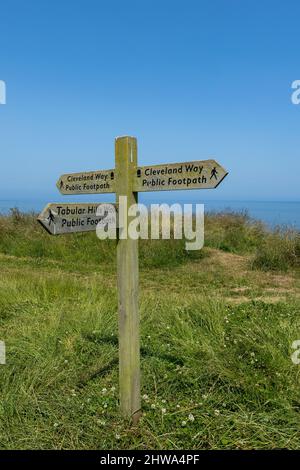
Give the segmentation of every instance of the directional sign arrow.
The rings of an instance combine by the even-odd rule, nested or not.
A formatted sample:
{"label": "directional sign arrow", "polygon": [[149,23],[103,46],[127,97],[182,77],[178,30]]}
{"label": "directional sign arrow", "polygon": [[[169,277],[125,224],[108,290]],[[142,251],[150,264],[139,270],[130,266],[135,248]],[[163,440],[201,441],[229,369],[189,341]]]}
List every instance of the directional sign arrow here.
{"label": "directional sign arrow", "polygon": [[[68,233],[82,232],[95,231],[98,223],[105,218],[106,223],[114,224],[117,228],[117,204],[104,203],[60,204],[49,203],[43,210],[37,219],[48,232],[53,235],[58,235]],[[97,210],[99,206],[101,206],[105,215],[97,216]]]}
{"label": "directional sign arrow", "polygon": [[138,167],[136,175],[133,184],[134,191],[138,192],[149,191],[176,190],[197,189],[205,189],[216,188],[226,176],[228,173],[221,165],[211,158],[210,160],[188,162]]}
{"label": "directional sign arrow", "polygon": [[[171,190],[202,189],[207,189],[216,188],[226,176],[228,173],[219,163],[212,159],[209,160],[185,162],[181,163],[169,163],[158,165],[146,166],[138,167],[133,177],[133,188],[135,192]],[[62,175],[57,182],[57,186],[60,192],[65,195],[82,194],[112,193],[116,191],[115,182],[115,169],[90,172],[73,173]]]}
{"label": "directional sign arrow", "polygon": [[65,174],[60,177],[57,183],[57,187],[61,193],[65,195],[80,194],[112,193],[115,192],[115,170],[100,170],[100,171]]}

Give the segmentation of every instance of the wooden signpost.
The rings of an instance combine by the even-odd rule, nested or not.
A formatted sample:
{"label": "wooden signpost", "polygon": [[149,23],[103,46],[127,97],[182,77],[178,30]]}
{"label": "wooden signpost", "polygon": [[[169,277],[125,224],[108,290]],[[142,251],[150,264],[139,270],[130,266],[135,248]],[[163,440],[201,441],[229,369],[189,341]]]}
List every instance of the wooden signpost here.
{"label": "wooden signpost", "polygon": [[139,192],[146,191],[176,190],[199,189],[208,189],[217,187],[228,173],[214,160],[206,160],[204,161],[196,161],[161,165],[138,167],[137,174],[133,182],[134,190]]}
{"label": "wooden signpost", "polygon": [[[227,175],[227,171],[214,160],[208,160],[138,167],[137,162],[137,140],[133,137],[118,137],[115,142],[115,169],[62,175],[58,181],[57,186],[61,194],[69,195],[82,194],[116,193],[116,208],[121,197],[126,195],[128,207],[138,202],[138,192],[147,191],[201,189],[216,188]],[[127,237],[129,224],[132,218],[128,217],[124,220],[117,220],[117,275],[119,319],[119,367],[120,407],[123,414],[131,419],[136,424],[141,414],[140,379],[140,346],[138,296],[138,241]],[[54,235],[95,230],[101,217],[97,216],[97,208],[100,204],[93,203],[87,204],[48,204],[37,219],[49,233]],[[115,211],[108,216],[114,217]]]}
{"label": "wooden signpost", "polygon": [[[98,224],[103,218],[104,216],[97,215],[97,209],[101,204],[90,203],[74,204],[57,204],[51,203],[46,206],[38,217],[38,220],[41,224],[50,234],[55,235],[70,233],[80,232],[95,231]],[[111,211],[106,210],[107,214],[105,213],[107,223],[108,222],[117,224],[116,215],[116,210],[117,206],[110,204],[115,209]]]}
{"label": "wooden signpost", "polygon": [[102,170],[104,171],[86,172],[71,174],[66,174],[61,176],[57,182],[57,186],[62,195],[87,194],[110,193],[115,193],[115,170]]}

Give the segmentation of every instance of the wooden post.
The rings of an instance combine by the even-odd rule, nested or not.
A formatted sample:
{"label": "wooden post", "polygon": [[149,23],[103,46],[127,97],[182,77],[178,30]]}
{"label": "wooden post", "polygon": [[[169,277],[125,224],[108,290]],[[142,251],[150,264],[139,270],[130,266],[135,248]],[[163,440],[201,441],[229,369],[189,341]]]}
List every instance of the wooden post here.
{"label": "wooden post", "polygon": [[[128,236],[128,226],[131,218],[126,218],[125,226],[118,228],[117,253],[117,274],[119,319],[119,370],[120,404],[121,411],[123,415],[131,418],[134,424],[138,423],[141,413],[140,380],[140,343],[138,297],[138,240],[131,240]],[[137,170],[137,142],[135,138],[126,136],[117,138],[115,142],[116,203],[119,203],[120,196],[127,196],[127,208],[138,202],[137,192],[133,192],[133,178]],[[124,221],[120,221],[121,226]]]}

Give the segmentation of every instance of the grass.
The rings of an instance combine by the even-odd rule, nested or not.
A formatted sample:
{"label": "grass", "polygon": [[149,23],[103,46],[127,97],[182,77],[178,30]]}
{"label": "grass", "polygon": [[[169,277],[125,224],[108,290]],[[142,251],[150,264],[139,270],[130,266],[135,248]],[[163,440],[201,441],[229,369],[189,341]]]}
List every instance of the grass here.
{"label": "grass", "polygon": [[277,229],[275,232],[269,234],[263,239],[260,247],[253,261],[253,267],[264,270],[282,270],[286,271],[292,267],[299,268],[300,252],[300,234],[294,231]]}
{"label": "grass", "polygon": [[118,414],[118,358],[115,244],[98,240],[94,234],[82,234],[52,238],[41,230],[32,215],[23,215],[15,211],[10,217],[0,217],[0,339],[5,340],[7,351],[7,366],[0,366],[0,449],[247,449],[300,448],[300,368],[291,361],[291,342],[300,338],[299,295],[299,241],[297,233],[277,231],[269,232],[260,224],[249,219],[246,214],[210,214],[206,220],[206,245],[202,253],[186,254],[183,241],[141,241],[140,246],[140,292],[143,416],[138,427],[133,427]]}

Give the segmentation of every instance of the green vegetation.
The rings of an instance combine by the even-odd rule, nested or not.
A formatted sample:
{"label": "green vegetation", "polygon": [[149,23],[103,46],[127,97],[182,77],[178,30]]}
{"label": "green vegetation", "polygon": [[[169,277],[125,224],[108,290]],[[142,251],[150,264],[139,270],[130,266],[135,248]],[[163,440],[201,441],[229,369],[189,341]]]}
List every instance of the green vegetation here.
{"label": "green vegetation", "polygon": [[206,247],[199,253],[185,253],[183,241],[140,241],[140,287],[143,417],[138,427],[133,427],[118,415],[118,378],[117,305],[115,254],[115,243],[99,241],[94,234],[85,234],[51,237],[37,224],[33,215],[24,215],[15,210],[10,217],[0,217],[0,340],[5,340],[7,351],[7,366],[0,365],[0,449],[233,449],[300,448],[300,367],[291,362],[292,342],[300,337],[299,234],[280,230],[271,232],[244,214],[209,214],[206,219]]}
{"label": "green vegetation", "polygon": [[253,260],[253,267],[264,270],[279,270],[286,271],[290,268],[299,268],[300,264],[299,262],[300,258],[300,235],[298,232],[286,230],[284,231],[277,229],[274,233],[270,233],[264,238]]}

